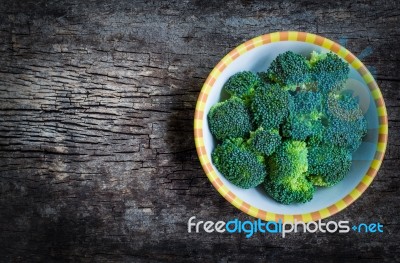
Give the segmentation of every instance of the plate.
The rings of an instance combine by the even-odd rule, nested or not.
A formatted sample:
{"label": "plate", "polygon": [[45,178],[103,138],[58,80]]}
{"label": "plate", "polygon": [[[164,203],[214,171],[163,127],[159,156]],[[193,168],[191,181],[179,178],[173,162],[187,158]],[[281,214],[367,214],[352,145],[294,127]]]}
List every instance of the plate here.
{"label": "plate", "polygon": [[[344,209],[361,196],[371,183],[376,175],[382,162],[386,148],[388,135],[387,114],[385,104],[379,88],[373,77],[360,60],[345,48],[331,40],[314,34],[303,32],[289,31],[285,32],[276,32],[256,37],[240,45],[227,54],[213,69],[204,83],[197,101],[194,120],[194,134],[197,153],[202,166],[208,178],[219,193],[229,202],[242,211],[254,217],[267,221],[276,221],[291,222],[295,220],[304,222],[315,221],[328,217]],[[238,72],[246,70],[256,72],[265,71],[277,55],[289,50],[303,55],[309,58],[312,51],[333,52],[349,63],[350,69],[349,77],[345,88],[351,90],[354,96],[358,96],[361,108],[367,121],[367,134],[358,150],[353,153],[353,162],[349,174],[337,185],[327,188],[317,188],[313,198],[309,203],[286,205],[278,203],[267,195],[261,186],[251,189],[242,189],[229,182],[215,167],[211,161],[211,154],[216,145],[216,141],[210,132],[207,120],[207,115],[212,105],[220,101],[225,96],[222,87],[229,77]]]}

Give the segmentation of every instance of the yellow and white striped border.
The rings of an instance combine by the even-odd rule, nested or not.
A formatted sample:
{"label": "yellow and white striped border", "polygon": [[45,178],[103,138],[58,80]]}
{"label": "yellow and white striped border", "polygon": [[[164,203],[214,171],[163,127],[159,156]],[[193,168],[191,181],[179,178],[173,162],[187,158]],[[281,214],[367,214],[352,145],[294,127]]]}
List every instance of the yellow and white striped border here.
{"label": "yellow and white striped border", "polygon": [[[236,207],[246,213],[254,217],[267,221],[277,221],[280,219],[284,222],[294,221],[294,219],[305,222],[314,221],[328,217],[344,209],[361,196],[374,179],[382,162],[386,148],[388,135],[388,125],[386,107],[381,93],[378,86],[373,77],[363,63],[358,59],[348,50],[336,43],[326,38],[314,34],[303,32],[288,31],[284,32],[276,32],[256,37],[240,45],[227,54],[216,66],[211,72],[203,86],[197,101],[194,122],[194,134],[197,153],[203,168],[207,176],[213,185],[223,197]],[[208,95],[217,79],[226,67],[242,54],[256,47],[279,41],[299,41],[318,45],[330,50],[347,61],[352,67],[358,71],[369,88],[376,105],[377,112],[379,120],[379,133],[377,147],[374,157],[367,172],[360,182],[351,192],[338,202],[330,206],[314,212],[302,214],[277,214],[259,209],[250,205],[239,198],[222,182],[216,173],[206,153],[206,149],[204,145],[203,130],[203,121],[204,111]]]}

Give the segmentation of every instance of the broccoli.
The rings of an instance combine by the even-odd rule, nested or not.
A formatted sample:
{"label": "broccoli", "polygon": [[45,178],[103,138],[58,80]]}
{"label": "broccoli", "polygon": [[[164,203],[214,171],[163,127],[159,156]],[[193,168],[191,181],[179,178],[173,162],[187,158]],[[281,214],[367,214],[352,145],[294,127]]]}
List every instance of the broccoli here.
{"label": "broccoli", "polygon": [[217,169],[232,183],[237,186],[246,189],[255,187],[262,183],[267,175],[263,157],[254,153],[248,146],[242,138],[235,139],[230,139],[224,140],[222,144],[218,145],[212,153],[212,160]]}
{"label": "broccoli", "polygon": [[235,74],[228,79],[228,81],[224,84],[223,89],[229,93],[230,95],[239,97],[240,98],[245,99],[250,96],[251,96],[254,90],[254,88],[262,83],[261,79],[256,74],[249,71],[244,71]]}
{"label": "broccoli", "polygon": [[302,55],[296,54],[291,51],[288,51],[277,56],[272,62],[268,70],[267,71],[267,75],[270,80],[280,84],[284,89],[291,90],[295,90],[299,87],[304,89],[304,85],[312,81],[311,69],[308,61]]}
{"label": "broccoli", "polygon": [[285,177],[278,181],[275,181],[267,177],[264,183],[264,188],[269,195],[278,202],[284,204],[300,203],[304,203],[310,201],[313,197],[314,191],[315,193],[315,188],[311,182],[307,179],[305,175],[299,174],[300,175],[289,176]]}
{"label": "broccoli", "polygon": [[254,151],[260,154],[263,154],[267,156],[271,155],[280,144],[281,142],[281,137],[278,130],[265,130],[261,127],[255,131],[250,133],[250,138],[247,142],[252,148]]}
{"label": "broccoli", "polygon": [[308,165],[307,156],[307,148],[305,142],[292,140],[285,140],[278,148],[275,153],[271,155],[267,161],[267,170],[269,175],[264,182],[264,188],[269,195],[277,201],[284,204],[299,203],[303,203],[311,200],[314,194],[315,188],[311,182],[307,178]]}
{"label": "broccoli", "polygon": [[292,140],[286,140],[276,149],[275,153],[271,155],[267,162],[270,172],[270,177],[277,178],[280,176],[285,176],[297,174],[305,174],[308,170],[307,152],[308,152],[305,142]]}
{"label": "broccoli", "polygon": [[276,129],[285,119],[288,114],[289,93],[281,88],[278,84],[267,84],[259,86],[255,89],[251,105],[251,108],[254,116],[254,120],[257,125],[262,127],[267,130]]}
{"label": "broccoli", "polygon": [[218,140],[217,145],[211,155],[212,162],[225,178],[237,186],[246,189],[262,185],[266,193],[278,202],[284,204],[303,203],[311,200],[317,186],[330,187],[341,181],[349,172],[352,162],[352,154],[360,145],[367,131],[367,123],[359,104],[358,100],[344,90],[344,85],[350,71],[347,63],[333,53],[321,53],[313,52],[309,61],[301,55],[288,51],[277,56],[265,72],[254,73],[247,71],[237,73],[228,79],[223,88],[231,96],[228,100],[218,103],[211,107],[207,117],[210,130],[214,137]]}
{"label": "broccoli", "polygon": [[335,93],[330,93],[327,99],[326,110],[325,108],[327,122],[325,126],[325,130],[322,138],[322,142],[330,143],[338,146],[347,148],[351,151],[355,151],[360,145],[367,131],[367,123],[362,111],[356,99],[349,94],[337,92]]}
{"label": "broccoli", "polygon": [[230,138],[243,137],[247,136],[252,129],[252,122],[249,108],[245,105],[244,101],[236,97],[232,97],[225,101],[216,104],[212,106],[208,114],[208,121],[211,133],[219,140],[222,140],[226,138]]}
{"label": "broccoli", "polygon": [[320,186],[324,186],[328,187],[336,184],[340,181],[346,176],[350,169],[352,161],[352,156],[350,151],[345,148],[339,147],[332,145],[311,145],[308,149],[309,178],[309,180],[315,185]]}
{"label": "broccoli", "polygon": [[314,51],[311,55],[310,62],[313,79],[317,84],[317,87],[319,91],[326,94],[331,91],[339,89],[344,82],[348,78],[349,70],[348,64],[335,54],[330,52],[331,53],[318,53]]}
{"label": "broccoli", "polygon": [[289,137],[293,139],[300,140],[304,140],[310,136],[315,136],[321,133],[323,129],[321,118],[323,117],[322,100],[322,95],[319,93],[308,91],[300,91],[290,96],[291,102],[289,105],[289,116],[282,129],[282,132],[285,137]]}

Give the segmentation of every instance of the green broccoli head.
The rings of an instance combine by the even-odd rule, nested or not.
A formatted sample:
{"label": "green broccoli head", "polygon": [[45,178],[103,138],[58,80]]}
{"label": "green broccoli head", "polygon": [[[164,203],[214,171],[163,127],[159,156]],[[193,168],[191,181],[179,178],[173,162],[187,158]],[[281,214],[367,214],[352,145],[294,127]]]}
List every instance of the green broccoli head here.
{"label": "green broccoli head", "polygon": [[286,176],[296,174],[303,174],[308,171],[307,150],[306,143],[302,141],[291,140],[287,140],[282,143],[270,157],[267,161],[267,166],[269,167],[270,177],[273,178],[277,178],[280,176]]}
{"label": "green broccoli head", "polygon": [[263,185],[267,193],[274,199],[282,204],[303,203],[310,201],[313,197],[315,190],[315,188],[312,183],[308,180],[304,174],[297,174],[299,175],[287,176],[278,181],[274,181],[267,177]]}
{"label": "green broccoli head", "polygon": [[356,150],[360,145],[367,131],[367,123],[362,111],[359,106],[357,99],[348,94],[335,92],[337,93],[329,93],[327,100],[326,109],[325,109],[327,121],[324,134],[320,141],[330,144],[333,144],[342,147],[344,147],[352,151]]}
{"label": "green broccoli head", "polygon": [[230,139],[224,140],[222,144],[218,145],[212,153],[212,160],[217,169],[232,183],[237,186],[246,189],[252,188],[257,186],[263,182],[266,176],[266,171],[263,157],[254,153],[247,145],[241,137],[236,139]]}
{"label": "green broccoli head", "polygon": [[258,76],[258,75],[252,72],[248,71],[244,71],[235,74],[229,78],[227,82],[224,84],[223,89],[231,95],[236,96],[240,98],[245,99],[253,94],[255,87],[261,84],[261,80]]}
{"label": "green broccoli head", "polygon": [[281,88],[278,84],[267,84],[260,86],[255,89],[254,96],[252,100],[251,107],[254,117],[255,123],[260,126],[267,130],[276,129],[284,120],[288,114],[289,93]]}
{"label": "green broccoli head", "polygon": [[286,89],[291,90],[295,90],[300,87],[312,81],[312,77],[309,63],[304,56],[292,52],[292,51],[288,51],[278,55],[272,62],[267,72],[268,78],[273,81],[278,83]]}
{"label": "green broccoli head", "polygon": [[329,187],[334,185],[341,181],[348,173],[350,169],[352,161],[352,156],[350,151],[345,148],[339,147],[332,145],[311,145],[308,150],[309,170],[309,180],[315,185],[320,186],[324,186]]}
{"label": "green broccoli head", "polygon": [[345,81],[348,78],[349,70],[348,64],[335,54],[330,52],[331,53],[318,53],[314,51],[311,55],[310,61],[313,80],[317,83],[317,87],[319,91],[326,94],[331,91],[339,88]]}
{"label": "green broccoli head", "polygon": [[278,130],[266,130],[261,127],[254,132],[250,132],[250,138],[247,142],[252,149],[256,152],[267,156],[271,155],[280,144],[281,142],[281,137]]}
{"label": "green broccoli head", "polygon": [[321,119],[323,117],[322,100],[322,95],[319,93],[308,91],[301,91],[297,92],[290,96],[291,103],[289,105],[289,115],[287,119],[282,128],[282,132],[285,137],[289,137],[296,140],[304,140],[310,136],[315,136],[320,134],[323,129],[323,125]]}
{"label": "green broccoli head", "polygon": [[227,138],[246,137],[252,129],[252,121],[249,108],[245,105],[244,101],[236,97],[232,97],[226,101],[220,102],[212,106],[208,114],[208,122],[211,132],[218,140],[222,140]]}
{"label": "green broccoli head", "polygon": [[307,180],[308,163],[307,156],[308,151],[306,145],[306,143],[301,141],[288,140],[283,142],[271,156],[267,159],[268,174],[269,174],[264,183],[264,187],[267,193],[277,201],[284,204],[299,203],[303,203],[311,200],[315,189],[311,182]]}

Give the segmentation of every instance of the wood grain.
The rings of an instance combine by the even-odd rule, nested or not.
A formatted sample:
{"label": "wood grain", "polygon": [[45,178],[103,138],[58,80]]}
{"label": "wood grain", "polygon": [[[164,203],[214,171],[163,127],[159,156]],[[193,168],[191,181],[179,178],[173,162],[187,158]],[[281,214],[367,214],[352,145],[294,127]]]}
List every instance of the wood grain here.
{"label": "wood grain", "polygon": [[[0,10],[0,261],[11,262],[41,261],[124,262],[190,262],[297,262],[301,259],[318,262],[399,262],[399,192],[400,74],[399,25],[400,5],[398,1],[344,1],[334,4],[317,1],[197,1],[71,1],[1,1]],[[236,217],[245,220],[251,219],[224,200],[213,188],[201,168],[195,152],[192,127],[195,103],[203,82],[214,65],[229,51],[242,42],[258,35],[281,30],[309,31],[342,42],[368,66],[373,66],[388,109],[390,131],[388,148],[383,165],[372,185],[356,203],[330,219],[357,223],[378,221],[384,224],[384,234],[292,234],[283,239],[279,236],[258,234],[247,240],[244,235],[187,233],[187,220],[194,215],[200,220],[229,220]]]}

